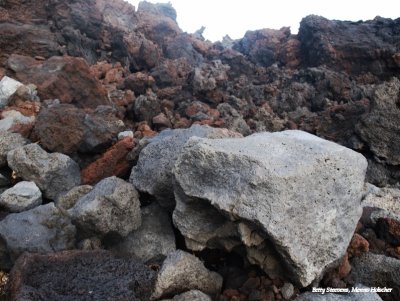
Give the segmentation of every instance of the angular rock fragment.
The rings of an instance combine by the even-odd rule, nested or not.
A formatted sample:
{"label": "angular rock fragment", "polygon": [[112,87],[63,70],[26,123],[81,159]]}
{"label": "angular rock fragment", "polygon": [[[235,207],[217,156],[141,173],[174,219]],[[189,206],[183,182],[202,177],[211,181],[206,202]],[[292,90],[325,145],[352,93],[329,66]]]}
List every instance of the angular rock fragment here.
{"label": "angular rock fragment", "polygon": [[131,233],[120,243],[115,248],[115,250],[124,254],[133,255],[144,262],[148,262],[150,260],[157,260],[166,256],[176,250],[175,241],[175,236],[168,213],[156,203],[154,203],[141,209],[142,217],[142,225],[136,230]]}
{"label": "angular rock fragment", "polygon": [[23,254],[16,263],[10,275],[10,294],[11,300],[24,300],[28,301],[41,300],[57,300],[61,301],[78,300],[95,300],[132,301],[149,300],[155,278],[156,273],[134,258],[120,258],[107,251],[79,251],[75,250],[49,254]]}
{"label": "angular rock fragment", "polygon": [[93,234],[103,236],[109,234],[117,234],[124,237],[141,225],[141,217],[139,197],[137,192],[132,185],[116,177],[110,177],[102,180],[87,194],[80,198],[74,206],[68,212],[80,231],[85,236]]}
{"label": "angular rock fragment", "polygon": [[56,206],[63,209],[67,210],[71,208],[76,204],[79,199],[91,191],[93,187],[89,185],[80,185],[82,186],[77,186],[73,188],[64,194],[60,196],[54,201]]}
{"label": "angular rock fragment", "polygon": [[212,296],[215,296],[220,290],[222,286],[222,278],[219,274],[210,271],[206,269],[201,261],[196,257],[190,254],[180,250],[178,250],[168,255],[163,264],[157,278],[151,300],[155,300],[161,297],[175,295],[188,290],[199,290]]}
{"label": "angular rock fragment", "polygon": [[27,139],[23,138],[20,134],[16,133],[13,133],[5,131],[1,131],[0,134],[0,167],[6,166],[7,164],[7,153],[13,149],[20,147],[29,143]]}
{"label": "angular rock fragment", "polygon": [[30,144],[25,146],[17,148],[9,152],[7,156],[8,165],[20,176],[25,180],[32,181],[40,188],[46,198],[54,200],[59,195],[66,192],[72,188],[80,184],[80,172],[78,164],[67,156],[59,153],[52,153],[50,154],[45,151],[37,144]]}
{"label": "angular rock fragment", "polygon": [[248,221],[257,226],[277,251],[291,271],[293,280],[305,287],[322,274],[326,267],[343,257],[361,214],[361,200],[367,163],[365,157],[346,148],[301,131],[286,131],[277,133],[264,133],[256,134],[240,139],[207,139],[191,138],[176,161],[174,172],[177,185],[188,197],[200,199],[209,203],[233,221]]}
{"label": "angular rock fragment", "polygon": [[11,188],[7,190],[0,195],[0,206],[11,212],[19,212],[31,209],[38,206],[42,204],[42,194],[40,190],[34,182],[23,181],[18,183]]}
{"label": "angular rock fragment", "polygon": [[137,165],[132,170],[130,181],[138,190],[143,191],[155,196],[163,205],[170,206],[174,204],[173,196],[172,170],[176,160],[184,145],[192,136],[210,138],[239,137],[242,135],[223,129],[218,129],[205,126],[195,125],[188,129],[164,130],[157,136],[149,140],[150,142],[141,152]]}
{"label": "angular rock fragment", "polygon": [[9,77],[5,76],[1,79],[0,84],[0,109],[8,105],[9,98],[16,92],[19,87],[24,85],[22,83]]}
{"label": "angular rock fragment", "polygon": [[9,256],[12,261],[16,260],[21,253],[26,252],[33,252],[46,253],[70,249],[74,248],[76,228],[71,223],[70,219],[51,203],[23,212],[10,214],[0,222],[0,240],[5,248],[6,253],[0,254],[0,257]]}

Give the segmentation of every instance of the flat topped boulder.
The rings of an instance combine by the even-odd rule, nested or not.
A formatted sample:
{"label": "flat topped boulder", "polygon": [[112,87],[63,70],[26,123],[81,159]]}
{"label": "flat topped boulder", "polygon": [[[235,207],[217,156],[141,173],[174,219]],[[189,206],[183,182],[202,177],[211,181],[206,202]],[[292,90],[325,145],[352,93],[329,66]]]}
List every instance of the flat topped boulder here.
{"label": "flat topped boulder", "polygon": [[247,221],[257,226],[272,243],[292,273],[293,280],[301,285],[306,286],[322,274],[325,268],[343,256],[351,238],[361,214],[361,200],[367,163],[363,156],[347,148],[301,131],[285,131],[276,133],[261,133],[238,139],[210,139],[192,138],[185,146],[175,164],[174,173],[177,185],[176,189],[180,189],[189,197],[208,202],[234,221]]}

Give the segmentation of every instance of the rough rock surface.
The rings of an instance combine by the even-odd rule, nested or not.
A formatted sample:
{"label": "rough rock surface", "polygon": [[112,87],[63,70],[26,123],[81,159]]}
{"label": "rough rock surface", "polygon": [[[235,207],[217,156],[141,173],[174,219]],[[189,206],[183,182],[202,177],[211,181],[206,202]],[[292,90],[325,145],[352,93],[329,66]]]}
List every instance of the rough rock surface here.
{"label": "rough rock surface", "polygon": [[382,255],[370,253],[365,253],[359,257],[355,257],[352,261],[352,270],[349,276],[348,282],[351,284],[358,283],[362,283],[367,286],[385,288],[393,288],[392,293],[385,293],[381,295],[382,299],[386,301],[396,301],[400,295],[400,269],[399,271],[400,260]]}
{"label": "rough rock surface", "polygon": [[39,140],[41,145],[46,149],[50,151],[71,154],[78,151],[85,153],[101,153],[107,149],[111,144],[117,140],[117,136],[120,131],[124,129],[124,123],[107,110],[103,111],[99,110],[92,113],[88,113],[83,110],[68,104],[61,104],[42,109],[37,117],[33,133],[34,141]]}
{"label": "rough rock surface", "polygon": [[222,277],[218,274],[210,271],[206,269],[201,261],[193,255],[180,250],[170,253],[165,260],[158,274],[151,300],[155,300],[165,296],[172,296],[188,290],[196,289],[208,294],[211,296],[215,296],[220,291],[222,284]]}
{"label": "rough rock surface", "polygon": [[93,187],[89,185],[83,185],[79,186],[76,186],[64,194],[60,196],[54,201],[56,206],[63,209],[67,210],[73,207],[79,199],[88,193],[93,189]]}
{"label": "rough rock surface", "polygon": [[0,206],[11,212],[19,212],[31,209],[42,204],[42,194],[40,190],[34,182],[23,181],[18,183],[11,188],[7,190],[0,195]]}
{"label": "rough rock surface", "polygon": [[24,252],[33,252],[46,253],[72,249],[75,244],[75,235],[76,231],[69,218],[53,205],[53,203],[49,203],[24,212],[10,214],[0,222],[0,232],[1,242],[5,247],[7,254],[2,253],[0,257],[9,256],[13,262]]}
{"label": "rough rock surface", "polygon": [[141,208],[142,218],[142,223],[139,228],[131,233],[120,243],[116,245],[115,250],[124,254],[133,255],[145,262],[152,260],[158,260],[168,255],[168,254],[176,250],[175,241],[175,237],[170,218],[167,212],[156,203],[151,204],[151,205]]}
{"label": "rough rock surface", "polygon": [[7,61],[8,68],[15,74],[15,78],[26,84],[32,83],[36,85],[40,99],[58,99],[63,103],[71,103],[81,107],[95,108],[100,105],[106,105],[110,104],[107,98],[106,91],[94,77],[90,72],[89,66],[86,61],[80,58],[68,57],[69,56],[59,57],[55,56],[45,61],[39,61],[27,56],[13,55]]}
{"label": "rough rock surface", "polygon": [[80,184],[80,175],[79,166],[70,158],[64,154],[56,153],[49,154],[36,144],[29,144],[25,146],[20,147],[8,152],[7,159],[9,166],[19,175],[25,180],[32,181],[40,188],[46,198],[53,199],[53,200],[59,195]]}
{"label": "rough rock surface", "polygon": [[304,286],[308,285],[323,272],[324,268],[343,256],[361,215],[361,200],[367,163],[364,157],[341,146],[301,131],[286,131],[278,133],[264,133],[256,134],[240,139],[208,139],[192,138],[185,147],[175,165],[174,173],[177,183],[186,195],[197,198],[210,203],[219,210],[228,215],[233,221],[241,219],[251,221],[260,227],[274,244],[292,270],[294,280]]}
{"label": "rough rock surface", "polygon": [[141,151],[139,159],[136,166],[132,170],[130,181],[138,190],[143,191],[155,196],[162,204],[169,205],[173,204],[173,179],[172,172],[175,162],[185,143],[193,136],[208,138],[239,137],[241,135],[224,129],[217,129],[206,126],[195,125],[188,129],[164,130],[156,137],[149,139],[149,144]]}
{"label": "rough rock surface", "polygon": [[75,205],[68,212],[72,219],[84,236],[91,234],[96,234],[102,236],[116,234],[124,237],[141,225],[141,215],[139,197],[137,191],[128,183],[123,180],[116,177],[110,177],[104,179],[94,186],[92,190],[87,194],[79,199]]}
{"label": "rough rock surface", "polygon": [[62,301],[75,300],[109,300],[122,301],[129,300],[136,301],[149,299],[156,273],[134,258],[120,258],[107,251],[79,251],[73,250],[50,254],[24,254],[19,258],[10,275],[10,296],[12,300],[24,300],[29,301],[40,300],[58,300]]}
{"label": "rough rock surface", "polygon": [[174,296],[174,298],[167,300],[162,300],[165,301],[212,301],[212,300],[209,296],[198,290],[190,290],[190,291],[180,294],[181,295]]}
{"label": "rough rock surface", "polygon": [[8,105],[9,100],[12,95],[16,92],[19,87],[23,85],[23,84],[9,77],[5,76],[1,79],[0,84],[0,109]]}
{"label": "rough rock surface", "polygon": [[19,134],[18,133],[14,133],[3,131],[2,133],[0,130],[0,167],[6,166],[7,162],[7,153],[13,149],[20,147],[28,143],[28,141]]}

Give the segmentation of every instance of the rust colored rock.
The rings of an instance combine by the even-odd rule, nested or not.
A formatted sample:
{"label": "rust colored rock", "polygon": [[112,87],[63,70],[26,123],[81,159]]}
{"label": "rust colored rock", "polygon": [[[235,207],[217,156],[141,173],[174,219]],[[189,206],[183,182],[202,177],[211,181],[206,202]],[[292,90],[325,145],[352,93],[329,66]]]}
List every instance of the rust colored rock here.
{"label": "rust colored rock", "polygon": [[74,300],[113,300],[118,301],[133,300],[149,300],[156,273],[135,259],[131,258],[120,258],[107,251],[79,251],[75,250],[49,254],[34,254],[26,253],[20,256],[10,274],[10,300],[57,300],[61,301]]}
{"label": "rust colored rock", "polygon": [[128,153],[132,150],[135,145],[133,138],[127,137],[118,142],[109,149],[98,159],[89,165],[81,171],[81,179],[83,184],[95,185],[95,184],[104,178],[114,176],[122,177],[126,175],[130,170],[132,166],[131,165],[127,158]]}
{"label": "rust colored rock", "polygon": [[155,81],[153,77],[141,72],[137,72],[130,75],[125,79],[124,84],[125,88],[132,90],[137,96],[141,94],[145,94],[147,89],[151,88],[155,85]]}
{"label": "rust colored rock", "polygon": [[379,218],[376,225],[378,236],[378,237],[395,246],[396,246],[400,245],[400,223],[398,220],[390,218]]}
{"label": "rust colored rock", "polygon": [[32,83],[36,85],[40,99],[58,99],[63,103],[71,103],[83,108],[95,108],[100,105],[105,105],[109,104],[105,90],[91,73],[88,65],[84,59],[65,56],[63,57],[52,57],[45,61],[39,61],[27,56],[15,55],[11,55],[7,62],[7,66],[11,72],[13,72],[16,79],[26,84]]}
{"label": "rust colored rock", "polygon": [[339,267],[338,268],[338,275],[339,279],[342,279],[346,277],[351,271],[351,266],[349,261],[349,257],[347,253],[346,253],[342,260],[342,261]]}
{"label": "rust colored rock", "polygon": [[170,121],[167,116],[163,113],[161,113],[154,117],[153,116],[152,122],[154,125],[160,128],[169,128],[172,126]]}
{"label": "rust colored rock", "polygon": [[348,248],[348,252],[349,256],[358,256],[362,253],[370,251],[369,250],[369,242],[362,236],[357,233],[356,232],[353,236],[353,237]]}

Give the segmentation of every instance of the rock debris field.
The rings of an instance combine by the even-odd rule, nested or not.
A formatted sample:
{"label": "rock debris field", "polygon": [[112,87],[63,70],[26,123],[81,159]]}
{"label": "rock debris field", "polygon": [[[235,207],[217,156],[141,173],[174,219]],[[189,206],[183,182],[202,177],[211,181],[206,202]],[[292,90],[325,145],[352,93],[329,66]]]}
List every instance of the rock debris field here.
{"label": "rock debris field", "polygon": [[303,18],[298,35],[291,34],[289,28],[248,31],[242,39],[233,40],[227,36],[219,42],[206,41],[199,31],[192,34],[181,31],[176,21],[177,13],[171,5],[142,2],[135,8],[123,0],[40,0],[34,1],[2,0],[0,8],[0,300],[23,301],[279,301],[399,301],[400,294],[400,18],[395,20],[381,18],[360,22],[334,21],[313,15]]}

